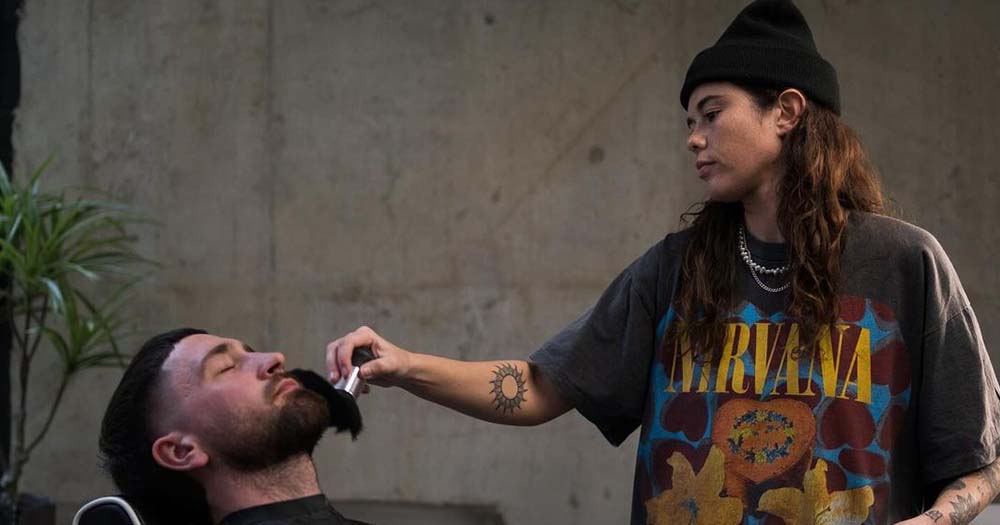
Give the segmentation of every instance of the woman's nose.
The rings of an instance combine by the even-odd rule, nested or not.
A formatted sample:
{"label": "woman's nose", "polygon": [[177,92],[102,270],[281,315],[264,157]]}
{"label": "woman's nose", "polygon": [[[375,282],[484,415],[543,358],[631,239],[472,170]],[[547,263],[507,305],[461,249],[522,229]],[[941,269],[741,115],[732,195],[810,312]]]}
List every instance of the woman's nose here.
{"label": "woman's nose", "polygon": [[696,152],[705,148],[705,139],[703,134],[697,132],[693,132],[689,134],[687,141],[687,148],[689,151]]}

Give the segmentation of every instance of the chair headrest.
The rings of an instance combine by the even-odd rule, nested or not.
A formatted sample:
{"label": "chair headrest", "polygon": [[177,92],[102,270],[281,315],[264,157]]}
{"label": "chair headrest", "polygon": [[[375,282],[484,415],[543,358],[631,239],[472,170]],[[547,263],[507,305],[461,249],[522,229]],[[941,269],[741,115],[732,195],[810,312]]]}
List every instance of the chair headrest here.
{"label": "chair headrest", "polygon": [[73,519],[73,525],[142,525],[143,523],[134,508],[125,500],[117,496],[106,496],[97,498],[87,503],[80,508]]}

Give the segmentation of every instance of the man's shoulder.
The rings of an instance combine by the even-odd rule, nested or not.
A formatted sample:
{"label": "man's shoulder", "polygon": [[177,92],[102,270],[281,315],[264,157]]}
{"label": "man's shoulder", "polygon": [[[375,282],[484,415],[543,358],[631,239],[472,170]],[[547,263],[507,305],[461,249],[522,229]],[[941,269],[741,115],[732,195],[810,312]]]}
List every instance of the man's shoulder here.
{"label": "man's shoulder", "polygon": [[335,511],[329,514],[319,514],[292,516],[268,518],[263,518],[258,520],[240,523],[244,525],[374,525],[369,523],[355,520],[347,518]]}
{"label": "man's shoulder", "polygon": [[324,495],[320,494],[312,496],[266,504],[244,509],[234,512],[223,519],[222,525],[372,525],[364,522],[349,519],[338,512]]}

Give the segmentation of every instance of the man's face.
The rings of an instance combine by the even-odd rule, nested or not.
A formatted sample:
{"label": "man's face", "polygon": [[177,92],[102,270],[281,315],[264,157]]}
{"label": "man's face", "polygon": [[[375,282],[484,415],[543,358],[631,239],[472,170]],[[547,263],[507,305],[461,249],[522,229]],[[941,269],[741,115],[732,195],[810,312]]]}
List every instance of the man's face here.
{"label": "man's face", "polygon": [[181,339],[164,363],[165,385],[164,421],[157,426],[162,431],[178,430],[192,434],[211,457],[239,470],[256,470],[273,465],[298,454],[309,454],[330,422],[326,402],[321,396],[304,388],[284,371],[283,354],[256,352],[239,341],[206,334],[197,334]]}
{"label": "man's face", "polygon": [[695,154],[696,168],[699,177],[707,183],[710,200],[722,202],[733,202],[747,199],[762,191],[770,190],[776,183],[782,171],[780,165],[782,142],[775,123],[776,111],[759,109],[749,94],[731,83],[715,82],[700,85],[693,91],[689,101],[687,119],[690,132],[687,142],[687,148]]}

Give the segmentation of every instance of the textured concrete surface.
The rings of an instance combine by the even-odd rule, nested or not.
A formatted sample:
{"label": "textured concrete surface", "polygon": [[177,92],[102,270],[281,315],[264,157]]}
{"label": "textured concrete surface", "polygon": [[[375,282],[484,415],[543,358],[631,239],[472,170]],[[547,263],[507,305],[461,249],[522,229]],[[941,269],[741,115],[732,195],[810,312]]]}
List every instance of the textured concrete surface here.
{"label": "textured concrete surface", "polygon": [[[149,212],[162,225],[141,231],[143,253],[163,263],[163,270],[140,291],[134,325],[144,336],[176,325],[195,325],[286,353],[293,364],[320,367],[325,342],[365,323],[410,349],[465,359],[523,357],[592,303],[619,270],[678,223],[678,216],[702,191],[684,147],[684,116],[676,98],[690,58],[714,41],[743,3],[735,0],[572,0],[220,1],[28,0],[20,35],[25,81],[15,140],[19,168],[33,167],[54,150],[58,155],[49,182],[98,187]],[[1000,221],[996,93],[1000,92],[1000,4],[988,1],[897,1],[805,0],[801,2],[821,50],[840,72],[845,119],[859,131],[884,175],[885,187],[908,219],[936,234],[958,267],[989,344],[1000,345]],[[538,428],[506,428],[471,420],[398,391],[380,390],[362,401],[368,429],[358,442],[332,437],[317,453],[323,484],[332,498],[495,506],[507,523],[619,523],[627,519],[636,436],[615,450],[581,416],[571,414]],[[102,369],[78,378],[57,420],[54,434],[35,456],[26,486],[66,502],[82,501],[111,489],[94,464],[100,415],[120,372]],[[50,395],[41,368],[35,393],[39,404]]]}

